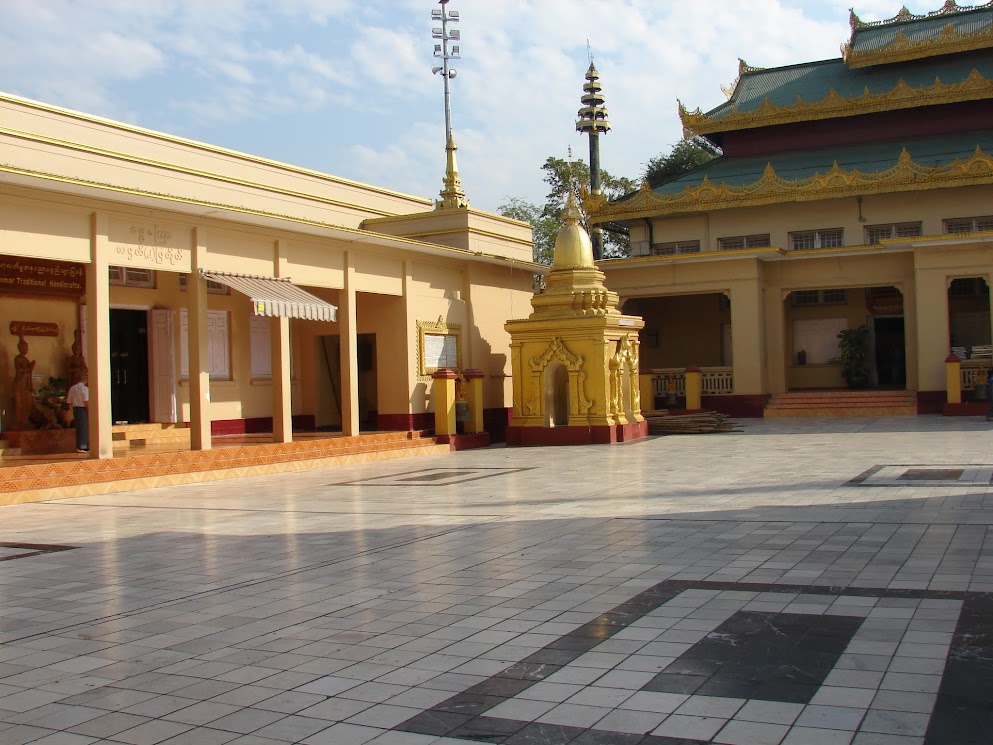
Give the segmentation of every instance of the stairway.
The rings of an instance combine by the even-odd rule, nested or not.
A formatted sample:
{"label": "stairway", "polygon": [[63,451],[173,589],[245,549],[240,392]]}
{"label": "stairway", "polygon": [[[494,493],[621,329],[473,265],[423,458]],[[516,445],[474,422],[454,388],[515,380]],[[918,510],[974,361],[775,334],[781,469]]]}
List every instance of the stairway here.
{"label": "stairway", "polygon": [[5,440],[0,440],[0,458],[7,457],[12,457],[21,456],[21,448],[13,447],[9,441]]}
{"label": "stairway", "polygon": [[184,424],[158,423],[146,423],[143,424],[116,425],[112,427],[112,437],[115,451],[152,448],[156,446],[178,449],[189,449],[191,432]]}
{"label": "stairway", "polygon": [[764,418],[803,417],[840,417],[915,416],[917,412],[917,391],[869,391],[833,390],[831,391],[800,391],[781,394],[774,394],[764,410]]}

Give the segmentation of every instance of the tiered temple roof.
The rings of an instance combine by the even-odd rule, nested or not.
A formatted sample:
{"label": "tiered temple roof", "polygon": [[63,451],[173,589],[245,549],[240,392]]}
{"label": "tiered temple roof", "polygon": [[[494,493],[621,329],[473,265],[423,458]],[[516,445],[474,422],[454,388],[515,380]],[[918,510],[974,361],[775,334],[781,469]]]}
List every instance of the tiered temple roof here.
{"label": "tiered temple roof", "polygon": [[[915,16],[905,9],[892,19],[867,24],[851,13],[852,34],[843,58],[764,69],[742,63],[727,102],[707,112],[679,110],[686,135],[702,135],[724,148],[725,155],[653,188],[647,186],[613,203],[591,203],[595,223],[754,205],[993,182],[993,134],[988,123],[993,120],[993,1],[981,6],[958,6],[951,0],[935,12]],[[891,52],[925,42],[898,60]]]}

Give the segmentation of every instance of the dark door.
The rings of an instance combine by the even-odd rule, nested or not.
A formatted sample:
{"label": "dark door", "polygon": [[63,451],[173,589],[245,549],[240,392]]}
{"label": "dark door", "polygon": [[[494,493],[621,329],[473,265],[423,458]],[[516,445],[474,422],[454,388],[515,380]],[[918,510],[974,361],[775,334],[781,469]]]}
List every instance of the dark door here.
{"label": "dark door", "polygon": [[905,342],[904,321],[903,317],[882,317],[874,319],[875,345],[875,360],[879,387],[905,387],[906,381]]}
{"label": "dark door", "polygon": [[143,423],[149,420],[149,389],[147,313],[143,311],[110,309],[111,387],[112,420],[116,423]]}

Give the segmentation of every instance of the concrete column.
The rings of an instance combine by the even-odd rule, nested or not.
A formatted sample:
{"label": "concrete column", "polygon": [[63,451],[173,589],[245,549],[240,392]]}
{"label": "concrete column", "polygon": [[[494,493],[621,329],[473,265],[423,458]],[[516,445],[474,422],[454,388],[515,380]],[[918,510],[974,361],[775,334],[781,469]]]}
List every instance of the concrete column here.
{"label": "concrete column", "polygon": [[[774,369],[773,364],[777,338],[781,347],[783,317],[781,302],[779,316],[768,318],[769,306],[763,307],[764,294],[759,276],[735,285],[731,293],[732,348],[733,364],[733,394],[738,395],[752,395],[764,393],[767,368],[771,378]],[[766,357],[766,342],[767,338],[769,342],[768,357]],[[783,365],[781,361],[777,367],[784,374]]]}
{"label": "concrete column", "polygon": [[109,230],[109,216],[100,212],[92,214],[91,227],[90,262],[86,267],[86,314],[87,348],[84,355],[88,361],[89,415],[90,458],[108,459],[113,457],[110,361],[109,298],[109,281],[110,249],[108,236]]}
{"label": "concrete column", "polygon": [[468,434],[484,432],[483,380],[485,376],[481,370],[475,369],[468,369],[463,372],[463,376],[466,381],[466,396],[469,408],[469,419],[465,425],[465,432]]}
{"label": "concrete column", "polygon": [[949,354],[945,360],[946,380],[947,402],[951,404],[958,404],[962,402],[961,389],[961,360],[956,354]]}
{"label": "concrete column", "polygon": [[[785,320],[785,303],[789,293],[777,288],[769,288],[764,297],[765,321],[765,338],[767,342],[767,348],[764,355],[760,355],[760,359],[766,370],[767,390],[749,391],[753,393],[785,393],[788,387],[786,371],[785,346],[786,325]],[[734,368],[734,390],[738,394],[738,367],[737,363],[738,341],[736,326],[733,326],[735,363]],[[734,299],[732,305],[732,318],[734,313]]]}
{"label": "concrete column", "polygon": [[702,376],[700,368],[695,366],[690,366],[685,369],[685,407],[687,411],[693,411],[702,409]]}
{"label": "concrete column", "polygon": [[[284,443],[293,441],[292,429],[291,376],[291,350],[288,318],[275,317],[271,318],[271,355],[273,434],[273,442]],[[286,261],[283,256],[282,242],[277,240],[275,248],[275,277],[283,277],[286,273]]]}
{"label": "concrete column", "polygon": [[435,436],[450,436],[456,434],[455,400],[455,382],[458,376],[453,370],[441,369],[432,374],[432,395],[434,407]]}
{"label": "concrete column", "polygon": [[917,383],[919,391],[940,391],[947,386],[942,367],[936,363],[948,354],[950,345],[949,332],[948,289],[951,280],[947,277],[945,268],[929,269],[918,268],[915,272],[915,304],[917,323],[917,352],[918,378]]}
{"label": "concrete column", "polygon": [[271,321],[271,362],[272,382],[273,442],[292,442],[291,373],[290,359],[291,355],[289,324],[289,318],[273,317]]}
{"label": "concrete column", "polygon": [[649,369],[640,371],[639,378],[641,409],[642,412],[655,410],[654,377],[653,372]]}
{"label": "concrete column", "polygon": [[191,449],[196,450],[211,450],[211,418],[209,408],[210,392],[207,323],[208,298],[205,280],[200,277],[199,270],[204,267],[207,250],[207,238],[205,229],[197,227],[194,231],[194,243],[191,272],[187,285],[187,320],[189,375],[189,392],[191,412]]}
{"label": "concrete column", "polygon": [[345,253],[344,287],[339,296],[338,316],[340,339],[340,352],[342,431],[347,437],[360,434],[358,384],[357,336],[357,323],[354,258],[352,251]]}

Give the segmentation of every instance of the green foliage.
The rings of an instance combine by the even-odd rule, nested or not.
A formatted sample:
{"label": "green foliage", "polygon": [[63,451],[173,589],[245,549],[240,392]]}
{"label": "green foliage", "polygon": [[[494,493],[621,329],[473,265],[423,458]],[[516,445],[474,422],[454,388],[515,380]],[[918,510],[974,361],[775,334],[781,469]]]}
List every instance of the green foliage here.
{"label": "green foliage", "polygon": [[684,139],[672,146],[669,154],[661,154],[651,159],[646,163],[643,178],[648,181],[650,187],[655,187],[710,161],[721,155],[721,151],[703,137],[694,137],[689,139]]}
{"label": "green foliage", "polygon": [[544,214],[544,208],[516,197],[510,197],[498,207],[500,215],[529,223],[532,227],[534,245],[533,250],[533,260],[537,263],[550,265],[553,260],[554,244],[560,225],[552,216]]}
{"label": "green foliage", "polygon": [[843,329],[838,333],[840,357],[842,364],[842,374],[850,388],[863,388],[867,386],[870,378],[869,353],[869,329],[863,325],[853,329]]}

